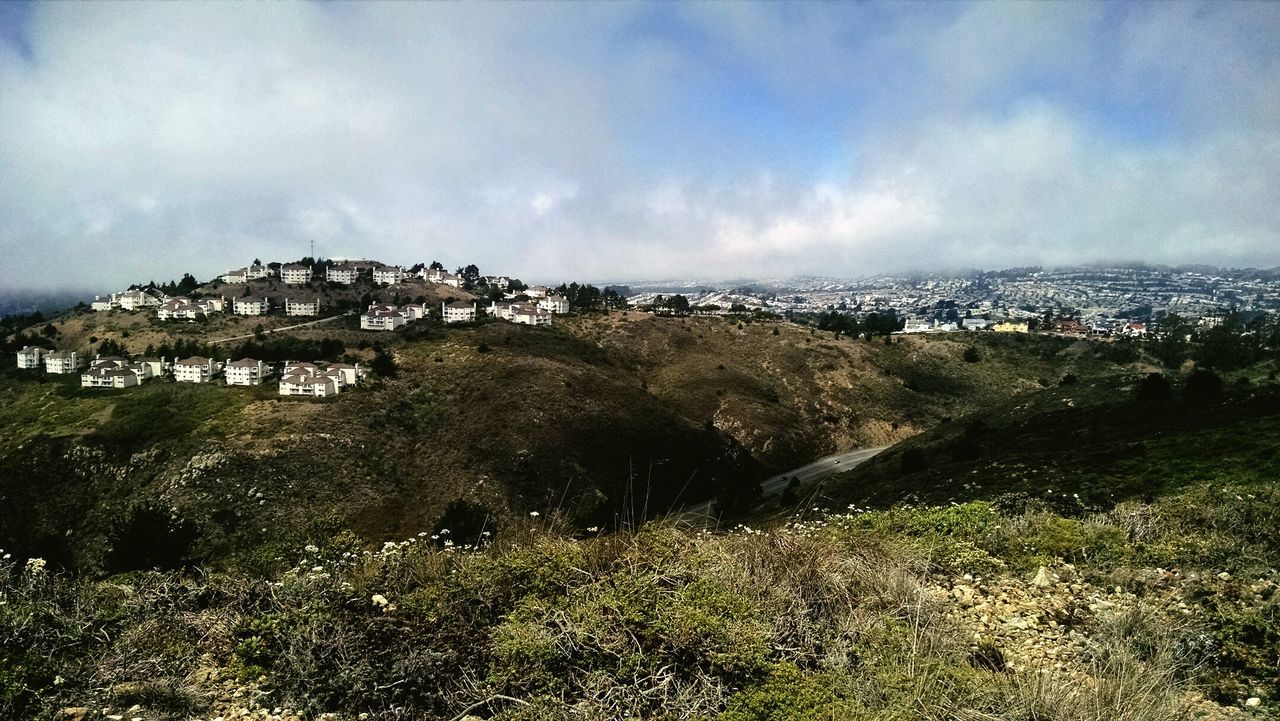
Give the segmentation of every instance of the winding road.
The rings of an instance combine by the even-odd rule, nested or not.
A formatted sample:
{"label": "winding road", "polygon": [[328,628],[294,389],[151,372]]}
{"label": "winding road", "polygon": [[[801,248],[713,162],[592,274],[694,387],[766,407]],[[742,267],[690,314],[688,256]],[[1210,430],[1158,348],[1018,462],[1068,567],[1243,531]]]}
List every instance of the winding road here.
{"label": "winding road", "polygon": [[[345,313],[316,320],[278,328],[270,329],[264,329],[263,335],[315,325],[352,315],[357,311],[352,310]],[[213,340],[209,343],[214,344],[254,338],[256,334],[250,334]]]}
{"label": "winding road", "polygon": [[[865,462],[890,446],[880,446],[856,449],[825,457],[792,470],[766,478],[761,482],[762,500],[768,500],[782,493],[792,478],[799,479],[802,488],[812,488],[813,484],[835,474],[846,471]],[[700,525],[714,520],[712,512],[713,500],[685,507],[676,513],[676,518],[683,522]]]}

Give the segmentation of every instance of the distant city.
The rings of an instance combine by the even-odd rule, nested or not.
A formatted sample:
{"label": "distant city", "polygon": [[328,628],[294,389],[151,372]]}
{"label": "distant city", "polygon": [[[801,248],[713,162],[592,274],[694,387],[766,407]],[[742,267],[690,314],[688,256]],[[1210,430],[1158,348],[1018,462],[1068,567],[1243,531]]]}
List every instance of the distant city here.
{"label": "distant city", "polygon": [[782,314],[815,313],[831,311],[868,312],[895,309],[907,322],[907,328],[922,329],[931,321],[939,329],[966,316],[1023,319],[1070,316],[1086,324],[1157,321],[1168,313],[1209,323],[1228,311],[1254,312],[1280,310],[1280,271],[1255,269],[1233,270],[1198,266],[1193,268],[1085,267],[1055,269],[1025,268],[957,274],[870,276],[862,279],[806,278],[711,283],[695,281],[638,282],[624,284],[631,305],[651,304],[659,295],[683,294],[692,306],[715,306],[726,309],[736,305]]}

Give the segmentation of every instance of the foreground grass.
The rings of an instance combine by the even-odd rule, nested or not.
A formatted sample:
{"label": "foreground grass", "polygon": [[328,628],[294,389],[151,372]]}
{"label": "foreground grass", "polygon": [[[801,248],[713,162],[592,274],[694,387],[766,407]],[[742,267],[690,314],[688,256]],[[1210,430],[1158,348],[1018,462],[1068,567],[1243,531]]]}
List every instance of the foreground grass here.
{"label": "foreground grass", "polygon": [[[1199,549],[1183,544],[1200,502],[1188,496],[1071,520],[1042,507],[1010,514],[988,504],[815,515],[764,532],[744,527],[719,535],[654,523],[635,533],[573,539],[540,522],[493,545],[440,532],[368,549],[345,534],[299,551],[293,568],[273,578],[148,572],[95,581],[55,575],[36,562],[0,565],[0,718],[52,718],[62,707],[122,708],[137,704],[151,717],[231,717],[240,710],[281,708],[276,715],[453,719],[467,712],[501,719],[636,718],[669,719],[1180,719],[1230,711],[1197,699],[1200,692],[1223,704],[1244,706],[1245,697],[1274,698],[1280,637],[1273,571],[1241,565],[1228,572],[1199,563]],[[1273,525],[1259,527],[1258,514],[1277,499],[1232,497],[1219,502],[1241,520],[1214,528],[1212,543],[1237,544],[1249,558]],[[1014,639],[1040,637],[1024,624],[975,635],[989,613],[1031,618],[1063,646],[1046,655],[1031,654]],[[1176,575],[1151,563],[1179,563]]]}

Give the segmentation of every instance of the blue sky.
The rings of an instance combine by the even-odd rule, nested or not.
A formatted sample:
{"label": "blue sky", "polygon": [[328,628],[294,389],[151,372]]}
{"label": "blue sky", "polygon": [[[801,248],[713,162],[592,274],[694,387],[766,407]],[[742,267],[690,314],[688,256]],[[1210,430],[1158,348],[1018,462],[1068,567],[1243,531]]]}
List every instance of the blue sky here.
{"label": "blue sky", "polygon": [[434,259],[542,280],[822,275],[1114,261],[1280,266],[1280,4],[1272,3],[433,3],[0,3],[0,220],[0,288],[108,288],[189,271],[208,277],[253,258],[297,258],[313,240],[325,255],[371,256],[404,264]]}

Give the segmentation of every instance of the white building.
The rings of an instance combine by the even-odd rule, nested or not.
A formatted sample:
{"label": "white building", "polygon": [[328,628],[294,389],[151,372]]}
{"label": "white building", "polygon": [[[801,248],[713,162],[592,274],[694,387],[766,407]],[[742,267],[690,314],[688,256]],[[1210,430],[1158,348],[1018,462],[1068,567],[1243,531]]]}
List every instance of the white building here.
{"label": "white building", "polygon": [[524,292],[525,295],[533,299],[539,299],[544,298],[550,294],[550,290],[545,286],[529,286]]}
{"label": "white building", "polygon": [[568,300],[562,296],[548,295],[537,302],[538,307],[550,313],[557,314],[563,314],[568,313],[570,308]]}
{"label": "white building", "polygon": [[237,270],[231,270],[224,273],[221,277],[222,282],[230,284],[243,284],[248,282],[248,275],[246,269],[241,269]]}
{"label": "white building", "polygon": [[73,374],[78,371],[80,364],[79,358],[76,351],[55,351],[44,354],[45,369],[47,373],[54,374]]}
{"label": "white building", "polygon": [[360,316],[361,330],[394,330],[402,326],[407,322],[404,314],[387,306],[373,306],[366,312]]}
{"label": "white building", "polygon": [[252,264],[245,268],[246,276],[248,280],[257,280],[271,277],[273,275],[272,271],[268,266],[259,264]]}
{"label": "white building", "polygon": [[133,290],[115,294],[113,294],[113,301],[123,310],[131,311],[151,307],[156,307],[160,305],[160,301],[154,296],[139,290]]}
{"label": "white building", "polygon": [[347,284],[355,283],[357,276],[357,267],[350,265],[341,265],[337,266],[329,266],[326,270],[326,280],[329,282]]}
{"label": "white building", "polygon": [[425,303],[421,304],[406,304],[399,309],[399,312],[405,317],[406,321],[410,322],[422,319],[428,314],[428,306]]}
{"label": "white building", "polygon": [[403,272],[401,268],[397,266],[386,266],[373,269],[373,279],[375,283],[383,285],[390,285],[399,283],[403,277]]}
{"label": "white building", "polygon": [[179,382],[202,383],[210,382],[218,369],[216,363],[211,359],[203,357],[196,356],[175,362],[173,369],[175,380]]}
{"label": "white building", "polygon": [[517,303],[511,305],[511,320],[516,323],[537,326],[543,326],[550,325],[552,321],[551,313],[531,303]]}
{"label": "white building", "polygon": [[461,276],[440,270],[427,270],[426,279],[431,282],[447,285],[457,288],[462,288],[463,284],[463,280]]}
{"label": "white building", "polygon": [[42,347],[36,346],[24,346],[21,350],[17,351],[17,369],[39,369],[43,365],[45,356],[48,351]]}
{"label": "white building", "polygon": [[313,271],[311,267],[299,264],[289,264],[281,267],[280,273],[282,281],[287,284],[292,284],[296,285],[309,283],[313,277]]}
{"label": "white building", "polygon": [[468,303],[461,301],[457,301],[452,303],[446,303],[442,302],[442,318],[445,323],[454,323],[471,322],[477,320],[477,305],[474,303]]}
{"label": "white building", "polygon": [[491,306],[487,309],[487,313],[491,316],[509,321],[512,320],[512,303],[496,302],[491,302]]}
{"label": "white building", "polygon": [[283,374],[279,383],[279,395],[288,396],[326,397],[336,395],[339,391],[337,382],[331,378],[304,371]]}
{"label": "white building", "polygon": [[215,312],[223,312],[225,309],[225,297],[219,297],[215,298],[212,297],[208,298],[201,298],[194,301],[195,304],[201,308],[206,315]]}
{"label": "white building", "polygon": [[137,358],[132,365],[136,366],[141,370],[143,379],[157,377],[161,377],[165,371],[165,358]]}
{"label": "white building", "polygon": [[138,385],[140,381],[138,374],[127,368],[106,366],[88,368],[81,376],[81,386],[91,388],[125,388]]}
{"label": "white building", "polygon": [[193,321],[206,314],[205,308],[184,297],[175,297],[164,302],[156,309],[156,317],[161,321],[174,320],[182,320]]}
{"label": "white building", "polygon": [[235,314],[242,315],[258,316],[267,314],[270,309],[270,302],[269,298],[263,297],[247,297],[235,299],[233,309]]}
{"label": "white building", "polygon": [[227,385],[255,386],[261,384],[263,380],[269,373],[269,369],[264,362],[256,359],[245,358],[233,362],[229,358],[224,366],[224,377]]}
{"label": "white building", "polygon": [[286,298],[285,303],[286,316],[316,316],[320,314],[321,306],[320,300],[318,297],[313,301],[296,301]]}
{"label": "white building", "polygon": [[92,310],[101,312],[110,310],[118,306],[113,301],[112,296],[95,296],[95,299],[91,302],[90,306]]}

